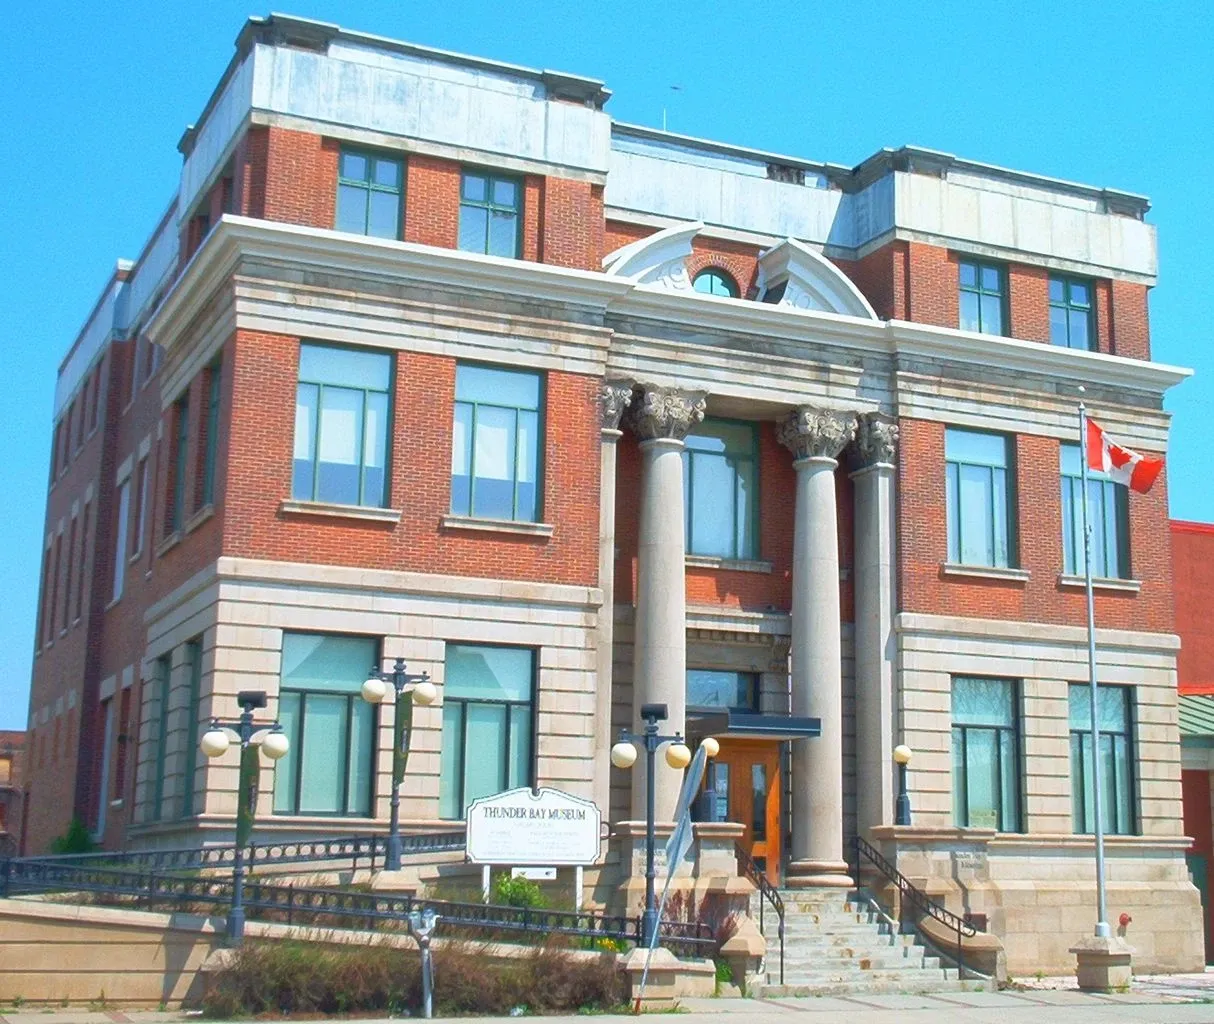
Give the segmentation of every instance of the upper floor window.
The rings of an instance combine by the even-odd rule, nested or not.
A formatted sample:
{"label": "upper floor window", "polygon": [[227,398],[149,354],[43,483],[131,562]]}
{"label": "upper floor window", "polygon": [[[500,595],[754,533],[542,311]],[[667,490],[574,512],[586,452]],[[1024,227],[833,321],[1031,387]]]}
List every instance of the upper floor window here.
{"label": "upper floor window", "polygon": [[1005,285],[1004,270],[999,265],[966,260],[959,263],[959,298],[960,328],[964,330],[1000,335],[1006,334],[1005,323]]}
{"label": "upper floor window", "polygon": [[978,678],[954,678],[952,686],[952,760],[954,823],[960,827],[995,829],[1006,832],[1019,831],[1019,768],[1015,684],[1009,680]]}
{"label": "upper floor window", "polygon": [[702,271],[695,276],[693,283],[694,290],[701,293],[735,298],[739,298],[739,288],[732,276],[721,270],[714,268],[709,268]]}
{"label": "upper floor window", "polygon": [[686,704],[688,708],[732,709],[746,711],[759,711],[759,681],[757,673],[700,669],[688,669],[686,673]]}
{"label": "upper floor window", "polygon": [[[1104,472],[1088,469],[1087,514],[1091,530],[1091,570],[1093,576],[1107,578],[1129,578],[1129,529],[1128,488],[1113,482]],[[1084,572],[1083,496],[1079,445],[1061,445],[1060,450],[1060,470],[1062,495],[1064,574],[1078,575]]]}
{"label": "upper floor window", "polygon": [[1009,440],[1006,436],[949,428],[946,432],[946,490],[948,549],[948,561],[958,564],[1003,567],[1011,566],[1013,502],[1008,480],[1009,459]]}
{"label": "upper floor window", "polygon": [[459,249],[468,251],[513,258],[520,256],[521,238],[519,228],[522,187],[517,179],[474,172],[464,172],[462,177],[459,228]]}
{"label": "upper floor window", "polygon": [[115,538],[115,552],[113,564],[113,576],[111,600],[116,602],[123,594],[127,560],[126,556],[131,492],[131,482],[129,476],[119,484],[117,504],[117,520]]}
{"label": "upper floor window", "polygon": [[169,509],[169,527],[171,534],[180,531],[184,525],[186,484],[188,468],[188,428],[189,412],[188,391],[175,403],[175,447],[172,471],[172,486]]}
{"label": "upper floor window", "polygon": [[401,161],[363,152],[343,149],[340,154],[336,222],[337,230],[393,239],[399,239],[402,202],[403,165]]}
{"label": "upper floor window", "polygon": [[[1100,685],[1098,689],[1099,762],[1102,790],[1103,830],[1111,834],[1132,834],[1135,828],[1133,789],[1133,754],[1131,710],[1132,688],[1124,686]],[[1094,798],[1092,772],[1091,695],[1090,684],[1070,684],[1068,690],[1073,820],[1074,831],[1081,834],[1094,832]]]}
{"label": "upper floor window", "polygon": [[1095,332],[1093,328],[1093,296],[1090,282],[1063,277],[1052,276],[1049,281],[1050,340],[1053,344],[1076,349],[1089,350],[1095,348]]}
{"label": "upper floor window", "polygon": [[756,558],[758,549],[758,468],[757,431],[753,424],[733,421],[706,420],[685,441],[684,458],[686,538],[687,553],[741,560]]}
{"label": "upper floor window", "polygon": [[539,419],[541,379],[538,373],[459,364],[456,371],[451,492],[451,513],[502,520],[536,521],[538,512],[540,457]]}
{"label": "upper floor window", "polygon": [[214,482],[218,440],[219,413],[221,386],[221,361],[217,358],[207,371],[207,402],[204,424],[204,445],[202,483],[198,504],[200,508],[212,504],[214,500]]}
{"label": "upper floor window", "polygon": [[307,344],[301,346],[295,427],[292,498],[352,505],[383,506],[385,502],[389,396],[392,368],[391,356],[387,353]]}

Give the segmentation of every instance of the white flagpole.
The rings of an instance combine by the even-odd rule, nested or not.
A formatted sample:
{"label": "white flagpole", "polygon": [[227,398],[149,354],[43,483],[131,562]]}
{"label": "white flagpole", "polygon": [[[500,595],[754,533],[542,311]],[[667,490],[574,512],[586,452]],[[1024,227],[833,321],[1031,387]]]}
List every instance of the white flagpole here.
{"label": "white flagpole", "polygon": [[1097,919],[1094,933],[1098,937],[1110,937],[1110,929],[1107,921],[1102,794],[1099,748],[1098,700],[1093,585],[1091,566],[1091,526],[1088,515],[1087,417],[1085,404],[1081,401],[1079,405],[1080,439],[1080,452],[1084,546],[1084,565],[1088,626],[1088,663],[1090,686],[1091,718],[1091,762],[1097,885]]}

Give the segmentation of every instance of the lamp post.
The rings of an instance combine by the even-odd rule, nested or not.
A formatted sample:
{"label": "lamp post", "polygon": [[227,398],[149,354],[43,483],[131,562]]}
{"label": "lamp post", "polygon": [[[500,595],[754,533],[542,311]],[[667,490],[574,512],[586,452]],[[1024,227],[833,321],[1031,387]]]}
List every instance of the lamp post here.
{"label": "lamp post", "polygon": [[900,826],[911,826],[911,807],[907,784],[907,766],[912,757],[912,751],[910,747],[904,744],[899,744],[893,750],[893,759],[898,766],[898,793],[896,805],[896,814],[895,825]]}
{"label": "lamp post", "polygon": [[691,754],[680,733],[664,736],[659,734],[658,723],[668,718],[667,704],[644,704],[640,710],[640,716],[645,722],[643,733],[637,734],[621,729],[617,743],[611,748],[611,762],[618,768],[627,769],[634,765],[638,757],[637,744],[642,744],[646,753],[646,874],[645,905],[642,917],[642,943],[647,946],[651,945],[658,926],[658,915],[655,892],[655,760],[657,748],[663,744],[670,744],[665,753],[667,764],[678,771],[690,764]]}
{"label": "lamp post", "polygon": [[412,719],[413,704],[428,706],[437,699],[437,691],[427,673],[408,674],[404,658],[396,658],[391,672],[381,671],[378,665],[373,665],[367,679],[361,689],[362,698],[373,706],[382,703],[388,693],[390,683],[395,695],[396,706],[394,717],[392,783],[390,806],[390,826],[385,859],[385,869],[395,871],[401,868],[402,847],[399,826],[399,792],[405,770]]}
{"label": "lamp post", "polygon": [[233,869],[233,886],[232,899],[226,923],[226,936],[230,945],[239,945],[243,937],[245,918],[243,903],[244,867],[244,849],[250,838],[255,815],[259,768],[258,750],[275,763],[289,752],[289,741],[278,722],[259,727],[253,722],[253,711],[267,707],[267,697],[265,691],[240,691],[236,697],[242,713],[236,722],[225,723],[214,717],[200,741],[201,750],[210,760],[222,756],[233,742],[238,743],[241,751]]}

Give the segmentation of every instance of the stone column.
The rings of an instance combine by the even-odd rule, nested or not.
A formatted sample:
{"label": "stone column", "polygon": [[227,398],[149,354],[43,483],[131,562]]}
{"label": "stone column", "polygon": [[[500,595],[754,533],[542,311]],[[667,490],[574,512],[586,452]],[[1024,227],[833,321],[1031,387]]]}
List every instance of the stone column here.
{"label": "stone column", "polygon": [[857,743],[857,830],[863,835],[870,827],[894,823],[894,778],[892,752],[894,744],[893,657],[893,622],[896,598],[895,535],[895,463],[898,427],[895,421],[877,412],[861,416],[853,448],[859,468],[850,475],[854,482],[856,735]]}
{"label": "stone column", "polygon": [[[684,507],[682,454],[685,434],[704,417],[706,394],[643,385],[627,411],[626,424],[639,438],[642,463],[639,515],[633,687],[633,728],[641,730],[640,708],[644,703],[666,703],[669,717],[661,729],[666,734],[685,731],[686,633]],[[669,769],[659,754],[656,779],[656,821],[672,820],[682,773]],[[633,818],[645,818],[645,770],[639,762],[633,770]]]}
{"label": "stone column", "polygon": [[835,480],[836,458],[855,435],[856,417],[850,412],[802,407],[791,413],[780,427],[780,441],[793,452],[796,480],[791,631],[792,714],[820,718],[822,736],[792,743],[792,832],[788,884],[794,887],[851,886],[843,845],[841,636],[838,540]]}
{"label": "stone column", "polygon": [[615,546],[616,468],[618,441],[622,434],[619,425],[622,414],[631,402],[634,384],[629,380],[605,380],[601,388],[600,397],[601,419],[599,560],[599,584],[603,597],[596,634],[596,676],[594,737],[593,797],[607,821],[610,816],[610,749],[612,744],[613,650]]}

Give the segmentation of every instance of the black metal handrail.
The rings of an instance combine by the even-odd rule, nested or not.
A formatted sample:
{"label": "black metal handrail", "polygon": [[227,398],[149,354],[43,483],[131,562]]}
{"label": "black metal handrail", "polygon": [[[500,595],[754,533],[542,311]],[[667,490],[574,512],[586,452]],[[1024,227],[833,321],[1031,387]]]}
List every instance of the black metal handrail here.
{"label": "black metal handrail", "polygon": [[970,922],[936,902],[915,886],[884,856],[861,836],[855,836],[853,846],[855,855],[854,862],[856,883],[859,888],[862,861],[866,860],[899,889],[899,920],[904,919],[908,904],[922,915],[929,916],[952,931],[956,937],[956,960],[959,976],[965,968],[963,938],[978,935],[978,929]]}
{"label": "black metal handrail", "polygon": [[735,845],[739,866],[743,875],[755,885],[760,894],[760,930],[765,936],[764,904],[770,902],[778,919],[778,935],[780,947],[780,984],[784,985],[785,933],[785,909],[783,900],[778,890],[770,881],[747,850],[740,843]]}
{"label": "black metal handrail", "polygon": [[[250,919],[279,920],[287,924],[374,929],[378,924],[395,925],[403,931],[410,911],[432,909],[440,918],[443,929],[481,939],[503,932],[546,937],[554,934],[640,945],[642,933],[641,918],[582,912],[522,908],[269,883],[254,880],[245,885],[243,903]],[[186,876],[154,870],[135,871],[101,865],[83,866],[44,858],[0,861],[0,896],[59,893],[91,893],[131,898],[140,906],[169,905],[183,912],[202,904],[214,908],[231,904],[233,883],[227,878]],[[700,922],[661,921],[659,932],[661,944],[679,956],[711,956],[716,946],[711,928]]]}

